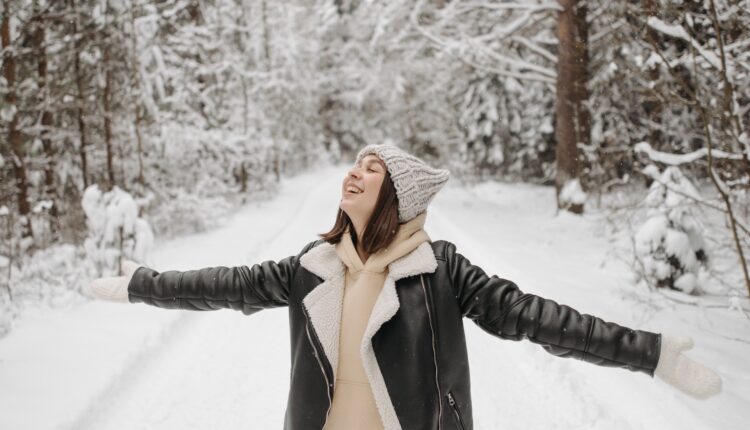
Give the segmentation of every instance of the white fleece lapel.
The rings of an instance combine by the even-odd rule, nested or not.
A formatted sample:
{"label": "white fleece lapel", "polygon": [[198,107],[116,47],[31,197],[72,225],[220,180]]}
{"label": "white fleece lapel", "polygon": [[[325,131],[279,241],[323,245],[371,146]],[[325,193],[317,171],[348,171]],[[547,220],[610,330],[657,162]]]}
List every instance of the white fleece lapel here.
{"label": "white fleece lapel", "polygon": [[324,242],[305,253],[300,259],[300,264],[307,270],[323,279],[322,283],[313,288],[303,299],[303,303],[309,315],[314,329],[323,347],[324,352],[332,366],[335,380],[338,363],[338,358],[340,323],[342,312],[345,281],[345,266],[336,253],[334,245]]}
{"label": "white fleece lapel", "polygon": [[[371,387],[385,430],[400,430],[401,427],[375,356],[371,340],[383,324],[395,315],[400,306],[396,289],[396,281],[405,277],[434,272],[438,266],[430,242],[423,242],[414,250],[389,264],[389,272],[372,310],[360,347],[361,359]],[[335,380],[337,371],[339,354],[339,339],[345,280],[345,266],[336,253],[334,245],[325,242],[308,251],[300,259],[300,265],[324,280],[303,298],[303,304],[308,312],[314,329],[332,366]]]}

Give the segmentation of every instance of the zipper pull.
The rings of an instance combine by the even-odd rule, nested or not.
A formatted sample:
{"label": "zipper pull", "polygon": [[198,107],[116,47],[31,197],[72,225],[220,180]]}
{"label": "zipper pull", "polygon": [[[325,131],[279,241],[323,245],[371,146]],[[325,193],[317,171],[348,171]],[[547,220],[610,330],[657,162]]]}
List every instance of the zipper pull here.
{"label": "zipper pull", "polygon": [[453,397],[451,392],[448,392],[447,394],[448,400],[450,405],[453,406],[455,405],[455,401]]}

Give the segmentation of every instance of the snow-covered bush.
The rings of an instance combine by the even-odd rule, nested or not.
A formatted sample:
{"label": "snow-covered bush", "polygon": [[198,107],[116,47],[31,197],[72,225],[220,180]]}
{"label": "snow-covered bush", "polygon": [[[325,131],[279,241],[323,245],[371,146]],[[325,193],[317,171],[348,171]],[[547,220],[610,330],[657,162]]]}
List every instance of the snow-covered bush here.
{"label": "snow-covered bush", "polygon": [[[694,202],[700,198],[698,191],[676,166],[669,166],[655,180],[650,187],[645,203],[648,207],[647,219],[635,235],[636,252],[643,264],[643,275],[653,281],[657,287],[665,287],[682,291],[689,294],[696,294],[700,292],[699,285],[705,278],[708,261],[708,257],[701,231],[701,224],[691,208]],[[653,173],[653,169],[646,170]]]}
{"label": "snow-covered bush", "polygon": [[226,196],[199,196],[182,188],[176,188],[170,192],[169,198],[159,202],[152,212],[154,214],[150,217],[154,229],[158,234],[160,238],[171,238],[181,234],[187,234],[204,231],[219,225],[224,217],[231,209],[232,205]]}
{"label": "snow-covered bush", "polygon": [[[25,256],[3,268],[3,274],[10,276],[7,287],[0,288],[0,337],[10,332],[16,319],[28,309],[43,307],[52,308],[67,307],[88,299],[80,293],[82,286],[96,276],[96,269],[92,261],[85,260],[83,248],[70,244],[60,244],[39,250],[30,256]],[[0,265],[10,263],[0,258]]]}
{"label": "snow-covered bush", "polygon": [[89,259],[94,262],[100,274],[105,275],[118,275],[118,262],[121,256],[147,265],[148,254],[153,244],[153,234],[148,222],[138,216],[138,207],[132,196],[128,193],[116,186],[110,191],[103,193],[95,183],[85,190],[81,203],[87,218],[88,236],[84,243],[84,248]]}

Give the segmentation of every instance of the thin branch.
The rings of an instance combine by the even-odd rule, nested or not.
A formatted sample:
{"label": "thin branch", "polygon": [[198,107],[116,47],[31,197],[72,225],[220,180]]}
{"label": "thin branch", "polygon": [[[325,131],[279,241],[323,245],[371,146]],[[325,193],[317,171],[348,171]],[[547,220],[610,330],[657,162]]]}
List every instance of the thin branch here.
{"label": "thin branch", "polygon": [[522,36],[513,36],[511,40],[515,41],[529,49],[531,51],[539,55],[548,60],[554,64],[558,63],[557,62],[557,57],[547,50],[543,48],[527,38]]}

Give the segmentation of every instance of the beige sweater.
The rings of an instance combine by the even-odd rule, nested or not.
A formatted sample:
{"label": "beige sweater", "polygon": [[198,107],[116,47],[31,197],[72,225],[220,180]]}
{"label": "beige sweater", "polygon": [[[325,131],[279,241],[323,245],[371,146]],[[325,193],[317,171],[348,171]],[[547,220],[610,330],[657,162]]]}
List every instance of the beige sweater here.
{"label": "beige sweater", "polygon": [[331,410],[325,426],[325,430],[383,430],[383,425],[360,356],[360,346],[372,309],[384,283],[388,270],[388,264],[412,251],[422,243],[431,239],[423,229],[426,216],[426,211],[407,222],[400,225],[394,241],[386,248],[368,257],[367,261],[363,264],[356,251],[349,233],[345,233],[335,248],[338,256],[347,267],[341,322],[337,376]]}

